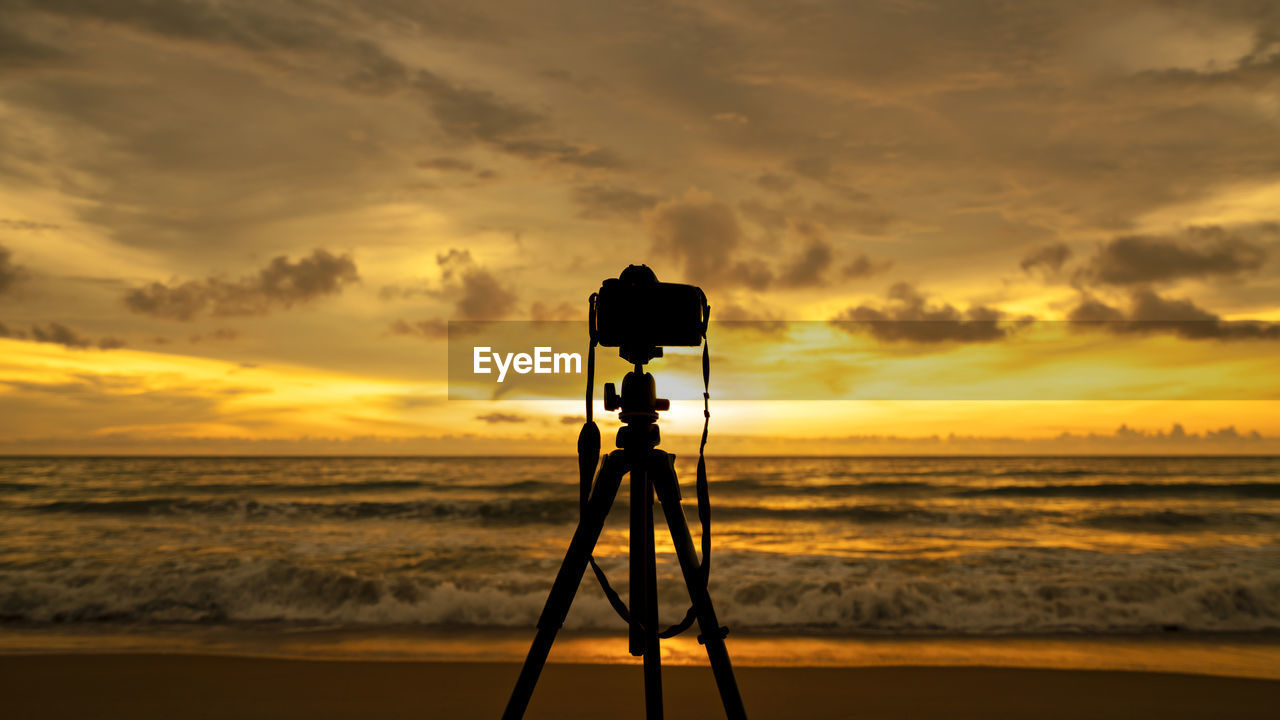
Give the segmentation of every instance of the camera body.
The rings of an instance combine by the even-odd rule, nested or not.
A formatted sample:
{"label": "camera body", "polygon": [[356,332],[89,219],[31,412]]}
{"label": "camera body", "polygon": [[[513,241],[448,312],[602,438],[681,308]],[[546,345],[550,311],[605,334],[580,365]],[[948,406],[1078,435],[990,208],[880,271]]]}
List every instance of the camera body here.
{"label": "camera body", "polygon": [[696,346],[701,344],[706,332],[709,310],[705,295],[698,286],[659,282],[651,269],[644,265],[630,265],[616,278],[605,279],[596,299],[596,328],[599,345],[620,348],[623,357],[633,362],[642,363],[662,353],[650,351],[665,346]]}

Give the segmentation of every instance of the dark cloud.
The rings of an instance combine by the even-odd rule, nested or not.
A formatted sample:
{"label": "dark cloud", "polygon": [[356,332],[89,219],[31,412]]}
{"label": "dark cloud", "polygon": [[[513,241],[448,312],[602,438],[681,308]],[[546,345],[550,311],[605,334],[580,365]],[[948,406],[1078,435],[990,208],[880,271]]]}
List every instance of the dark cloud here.
{"label": "dark cloud", "polygon": [[4,294],[20,279],[25,275],[24,269],[20,266],[14,264],[11,259],[11,252],[6,248],[0,245],[0,294]]}
{"label": "dark cloud", "polygon": [[851,261],[842,267],[842,276],[847,279],[857,279],[869,277],[888,271],[893,266],[893,261],[889,260],[875,261],[865,254],[859,254]]}
{"label": "dark cloud", "polygon": [[501,144],[498,148],[510,154],[533,160],[550,160],[564,164],[588,168],[615,169],[623,166],[623,160],[613,151],[603,148],[584,146],[552,138],[509,141]]}
{"label": "dark cloud", "polygon": [[658,196],[626,188],[608,185],[597,184],[575,187],[572,197],[574,201],[581,209],[579,213],[581,217],[593,219],[619,218],[629,220],[638,220],[643,212],[654,207],[658,201]]}
{"label": "dark cloud", "polygon": [[587,312],[586,302],[576,306],[564,300],[556,305],[535,301],[530,306],[530,319],[536,322],[586,320]]}
{"label": "dark cloud", "polygon": [[654,253],[679,261],[683,265],[685,278],[703,285],[732,281],[733,257],[743,238],[741,227],[731,206],[716,200],[708,193],[690,191],[681,198],[659,204],[651,215],[651,229]]}
{"label": "dark cloud", "polygon": [[208,307],[214,316],[265,315],[276,307],[287,308],[308,302],[320,297],[340,293],[345,286],[359,280],[355,263],[349,255],[337,256],[318,248],[311,255],[292,262],[285,256],[276,257],[256,275],[233,282],[216,277],[170,285],[156,282],[129,291],[124,298],[125,305],[134,312],[167,319],[190,320]]}
{"label": "dark cloud", "polygon": [[393,335],[422,337],[429,339],[444,339],[448,337],[448,322],[438,319],[429,319],[411,323],[401,319],[397,319],[388,327],[388,333]]}
{"label": "dark cloud", "polygon": [[1188,299],[1170,299],[1144,288],[1131,293],[1127,310],[1114,307],[1086,294],[1068,315],[1068,319],[1081,328],[1099,327],[1116,334],[1143,334],[1164,333],[1194,340],[1208,339],[1227,340],[1280,340],[1280,323],[1256,321],[1224,321],[1217,315],[1198,306]]}
{"label": "dark cloud", "polygon": [[755,198],[740,201],[738,206],[743,215],[750,220],[769,230],[778,230],[786,227],[788,223],[788,212],[780,208],[767,204]]}
{"label": "dark cloud", "polygon": [[523,423],[527,421],[526,417],[515,414],[496,412],[479,415],[475,418],[489,424]]}
{"label": "dark cloud", "polygon": [[450,172],[470,172],[474,169],[474,165],[470,162],[456,158],[448,157],[438,157],[417,162],[417,167],[424,169],[436,170]]}
{"label": "dark cloud", "polygon": [[216,47],[233,48],[266,65],[298,72],[326,72],[349,90],[367,93],[384,93],[408,84],[409,73],[405,66],[373,43],[348,31],[335,15],[342,12],[319,5],[310,6],[307,12],[294,12],[292,7],[249,2],[213,2],[205,0],[183,0],[176,2],[156,2],[152,0],[40,0],[32,5],[43,15],[90,23],[95,30],[104,25],[116,25],[169,40]]}
{"label": "dark cloud", "polygon": [[[752,201],[740,204],[743,212],[771,228],[788,227],[792,246],[798,246],[798,250],[784,259],[771,263],[759,258],[740,258],[744,235],[732,207],[716,200],[706,193],[691,191],[682,198],[660,203],[650,215],[655,252],[675,258],[683,264],[686,277],[696,283],[710,285],[737,285],[760,291],[773,287],[786,288],[820,287],[830,283],[828,271],[836,261],[836,254],[824,224]],[[887,268],[885,263],[876,263],[861,255],[845,268],[846,275],[869,275]]]}
{"label": "dark cloud", "polygon": [[878,206],[869,196],[861,193],[846,192],[840,202],[834,204],[823,201],[808,202],[794,195],[782,199],[772,204],[753,198],[741,201],[738,206],[745,217],[767,229],[776,231],[795,223],[816,223],[830,229],[855,232],[866,235],[881,235],[891,225],[894,219],[892,215]]}
{"label": "dark cloud", "polygon": [[818,222],[832,228],[846,228],[867,235],[882,235],[894,221],[894,215],[878,206],[871,197],[861,193],[857,193],[844,201],[836,204],[816,202],[809,208],[808,215]]}
{"label": "dark cloud", "polygon": [[950,304],[929,305],[926,297],[909,284],[900,282],[891,287],[888,294],[891,304],[879,308],[866,305],[847,308],[832,319],[831,323],[850,333],[867,332],[881,341],[900,341],[920,343],[956,342],[980,343],[999,340],[1007,336],[1010,330],[1000,324],[1001,311],[983,306],[973,306],[962,312]]}
{"label": "dark cloud", "polygon": [[230,328],[219,328],[208,334],[193,334],[187,339],[193,344],[198,344],[205,341],[232,341],[239,337],[239,333],[235,330]]}
{"label": "dark cloud", "polygon": [[[461,185],[463,187],[473,187],[479,183],[475,181],[488,181],[497,178],[498,174],[491,169],[476,167],[472,162],[454,157],[442,156],[416,162],[416,168],[454,176],[469,175],[471,181]],[[419,182],[412,185],[416,188],[430,189],[438,186],[433,182]]]}
{"label": "dark cloud", "polygon": [[39,222],[4,218],[0,218],[0,226],[8,229],[22,231],[37,232],[60,229],[60,225],[52,223]]}
{"label": "dark cloud", "polygon": [[791,161],[790,169],[801,176],[818,181],[826,181],[832,178],[832,164],[829,156],[823,155],[798,158]]}
{"label": "dark cloud", "polygon": [[736,262],[730,269],[727,275],[731,283],[735,283],[756,291],[762,291],[768,289],[773,282],[774,278],[773,272],[767,263],[759,259]]}
{"label": "dark cloud", "polygon": [[1021,260],[1020,267],[1025,273],[1040,268],[1052,273],[1057,273],[1071,256],[1071,249],[1065,243],[1057,243],[1035,249]]}
{"label": "dark cloud", "polygon": [[804,240],[805,244],[798,254],[790,259],[781,272],[779,278],[780,284],[786,287],[805,287],[820,286],[826,284],[825,273],[832,262],[833,254],[831,243],[827,240],[824,228],[808,222],[801,222],[796,225],[796,233]]}
{"label": "dark cloud", "polygon": [[59,323],[51,322],[45,326],[33,325],[31,329],[31,336],[33,340],[40,342],[58,344],[71,348],[86,348],[93,344],[92,340]]}
{"label": "dark cloud", "polygon": [[768,191],[776,193],[782,193],[791,189],[794,185],[794,179],[788,176],[782,174],[771,172],[766,172],[756,177],[755,181],[758,186]]}
{"label": "dark cloud", "polygon": [[1259,269],[1267,259],[1266,249],[1237,235],[1215,226],[1190,229],[1183,238],[1136,235],[1118,237],[1102,245],[1086,267],[1082,268],[1078,277],[1082,282],[1118,285],[1126,285],[1215,276],[1230,276]]}
{"label": "dark cloud", "polygon": [[518,298],[514,293],[503,286],[491,272],[483,268],[477,267],[464,270],[461,277],[461,287],[456,300],[455,307],[458,318],[464,320],[496,320],[507,316],[515,307]]}
{"label": "dark cloud", "polygon": [[86,349],[95,346],[103,350],[117,349],[126,345],[125,341],[112,335],[101,338],[96,342],[92,339],[60,323],[51,322],[44,325],[32,325],[29,332],[10,328],[0,322],[0,338],[7,338],[24,340],[29,338],[36,342],[58,344],[73,349]]}
{"label": "dark cloud", "polygon": [[134,312],[160,317],[179,320],[190,320],[209,304],[209,290],[205,283],[200,281],[188,281],[179,285],[171,286],[156,282],[130,291],[125,297],[125,304]]}
{"label": "dark cloud", "polygon": [[612,150],[573,143],[554,136],[547,129],[548,121],[541,114],[502,99],[490,91],[459,86],[432,72],[421,70],[416,75],[412,85],[426,100],[429,110],[444,132],[458,140],[482,143],[509,154],[537,161],[547,160],[563,164],[589,168],[616,168],[621,166],[621,160]]}
{"label": "dark cloud", "polygon": [[570,415],[560,417],[560,423],[564,425],[579,425],[585,422],[585,416],[577,416]]}
{"label": "dark cloud", "polygon": [[461,320],[495,320],[503,318],[513,310],[517,301],[516,295],[501,284],[489,270],[473,262],[469,251],[452,248],[447,253],[437,254],[437,262],[440,267],[445,285],[442,289],[427,292],[435,297],[453,299],[455,304],[455,317]]}
{"label": "dark cloud", "polygon": [[421,70],[414,79],[414,87],[426,97],[433,115],[444,131],[457,138],[492,143],[504,141],[542,122],[543,118],[538,114],[502,100],[492,93],[487,91],[460,87],[431,72]]}
{"label": "dark cloud", "polygon": [[8,8],[3,8],[0,13],[0,73],[11,73],[17,69],[45,65],[65,58],[65,53],[53,46],[37,40],[11,24],[4,14],[8,14]]}
{"label": "dark cloud", "polygon": [[[446,252],[437,254],[436,260],[441,272],[441,281],[439,285],[423,282],[413,285],[392,285],[381,288],[379,294],[383,300],[424,296],[452,302],[454,306],[453,319],[472,321],[483,320],[498,320],[510,315],[515,308],[518,300],[517,295],[505,286],[486,268],[474,262],[469,250],[452,248]],[[411,334],[406,332],[397,332],[393,330],[393,334]],[[443,321],[432,320],[427,322],[434,323]]]}
{"label": "dark cloud", "polygon": [[448,280],[452,278],[456,272],[472,264],[472,257],[469,250],[453,248],[450,248],[447,252],[441,253],[437,253],[436,257],[437,265],[440,267],[443,279]]}
{"label": "dark cloud", "polygon": [[1126,318],[1125,313],[1091,296],[1086,295],[1077,306],[1068,313],[1067,319],[1072,322],[1079,323],[1102,323],[1123,322]]}
{"label": "dark cloud", "polygon": [[782,333],[788,328],[788,322],[782,319],[778,312],[767,309],[749,308],[742,305],[732,303],[721,307],[714,308],[712,314],[712,321],[719,327],[734,331],[743,330],[752,330],[769,335],[777,335]]}

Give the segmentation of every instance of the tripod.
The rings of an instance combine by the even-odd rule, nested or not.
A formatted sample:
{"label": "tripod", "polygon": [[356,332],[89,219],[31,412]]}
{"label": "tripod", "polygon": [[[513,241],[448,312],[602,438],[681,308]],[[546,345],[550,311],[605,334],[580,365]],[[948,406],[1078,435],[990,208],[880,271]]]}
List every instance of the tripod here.
{"label": "tripod", "polygon": [[[589,492],[584,481],[580,519],[537,624],[537,632],[503,716],[505,720],[522,718],[558,631],[563,624],[588,564],[592,564],[610,601],[629,624],[629,653],[643,657],[646,717],[651,720],[663,718],[659,639],[679,633],[696,617],[701,634],[697,640],[705,645],[727,718],[745,720],[746,715],[724,641],[728,629],[719,626],[708,590],[706,567],[700,564],[681,503],[679,486],[673,464],[675,456],[659,450],[658,411],[670,409],[668,400],[657,398],[653,376],[643,370],[643,362],[637,362],[624,379],[620,398],[611,383],[605,385],[605,410],[620,409],[619,417],[624,423],[617,436],[617,450],[606,454]],[[591,556],[624,476],[630,473],[630,612],[622,605]],[[662,507],[692,605],[684,621],[661,633],[658,629],[653,512],[655,494]],[[579,459],[584,479],[589,477],[599,446],[599,434],[590,418],[590,377],[588,373],[588,422],[579,441]],[[700,459],[699,472],[700,511],[705,505],[705,469]],[[702,517],[704,560],[709,550],[708,517]],[[592,433],[596,449],[589,453]],[[704,381],[708,361],[704,353]]]}

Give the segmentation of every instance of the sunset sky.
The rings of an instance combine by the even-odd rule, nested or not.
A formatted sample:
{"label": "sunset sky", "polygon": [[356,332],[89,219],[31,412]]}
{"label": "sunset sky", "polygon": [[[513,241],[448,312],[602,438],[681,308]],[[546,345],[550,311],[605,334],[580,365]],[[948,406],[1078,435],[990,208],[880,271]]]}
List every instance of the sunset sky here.
{"label": "sunset sky", "polygon": [[[649,263],[663,280],[700,284],[720,320],[796,321],[829,333],[825,340],[782,331],[711,340],[724,402],[713,405],[716,452],[1280,452],[1280,62],[1280,6],[1273,2],[548,2],[0,0],[0,452],[221,452],[572,453],[582,401],[449,400],[445,328],[449,321],[582,319],[587,295],[629,263]],[[664,423],[674,451],[687,451],[701,422],[700,403],[679,402]],[[851,379],[867,399],[820,400],[820,388]],[[771,388],[766,398],[730,401],[752,382]],[[825,321],[879,322],[847,332]]]}

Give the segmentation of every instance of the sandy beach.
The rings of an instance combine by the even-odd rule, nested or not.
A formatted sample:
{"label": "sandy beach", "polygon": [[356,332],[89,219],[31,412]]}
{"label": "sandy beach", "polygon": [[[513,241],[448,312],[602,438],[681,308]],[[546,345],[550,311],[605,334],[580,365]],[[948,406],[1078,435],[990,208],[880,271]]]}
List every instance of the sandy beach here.
{"label": "sandy beach", "polygon": [[[498,718],[519,666],[508,663],[368,662],[287,660],[189,655],[81,655],[0,656],[0,690],[6,717],[17,718],[369,718]],[[787,668],[738,668],[744,698],[752,718],[1227,718],[1273,717],[1280,681],[1156,673],[988,668],[977,667]],[[635,666],[552,664],[546,668],[527,718],[643,718],[640,670]],[[668,718],[710,718],[722,716],[709,669],[671,666],[663,674]]]}

